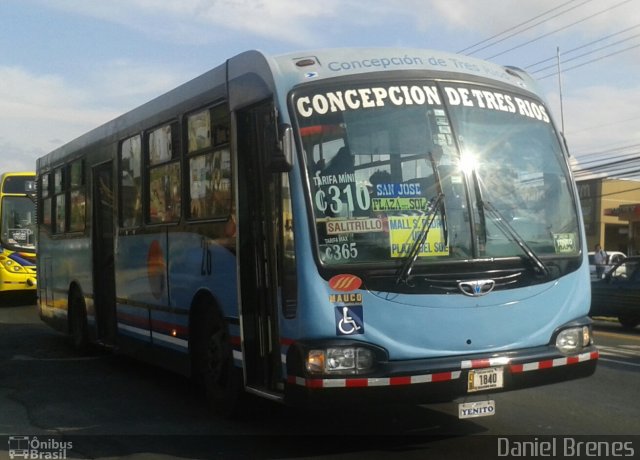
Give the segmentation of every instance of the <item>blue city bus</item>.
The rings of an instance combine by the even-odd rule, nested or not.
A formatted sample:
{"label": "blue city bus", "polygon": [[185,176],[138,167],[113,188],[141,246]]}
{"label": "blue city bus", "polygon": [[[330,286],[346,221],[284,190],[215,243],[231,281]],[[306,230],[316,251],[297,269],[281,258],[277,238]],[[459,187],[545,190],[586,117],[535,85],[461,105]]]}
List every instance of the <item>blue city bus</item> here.
{"label": "blue city bus", "polygon": [[375,401],[417,403],[458,400],[460,418],[495,414],[494,393],[588,376],[595,371],[598,355],[591,336],[589,272],[582,219],[564,142],[533,80],[521,70],[448,53],[418,49],[343,49],[310,51],[270,57],[256,51],[243,52],[210,71],[58,148],[37,161],[39,229],[39,310],[42,319],[68,336],[77,348],[96,343],[188,375],[203,385],[212,408],[224,414],[237,409],[246,392],[289,404],[323,407],[332,403]]}

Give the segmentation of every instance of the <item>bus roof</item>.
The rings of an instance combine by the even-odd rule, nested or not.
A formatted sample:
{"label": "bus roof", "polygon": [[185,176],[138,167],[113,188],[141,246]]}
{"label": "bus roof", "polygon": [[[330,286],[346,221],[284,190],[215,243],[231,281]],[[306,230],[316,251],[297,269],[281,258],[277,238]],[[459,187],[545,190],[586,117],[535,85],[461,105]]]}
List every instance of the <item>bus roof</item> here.
{"label": "bus roof", "polygon": [[[535,81],[525,72],[514,67],[504,66],[467,56],[440,51],[425,49],[393,48],[346,48],[342,49],[329,49],[283,54],[271,58],[274,70],[281,77],[294,76],[298,83],[316,79],[331,78],[346,75],[353,75],[378,71],[411,70],[453,73],[469,76],[490,78],[520,88],[535,92],[536,88]],[[296,83],[289,81],[291,86]]]}
{"label": "bus roof", "polygon": [[0,192],[4,194],[20,194],[31,193],[35,191],[35,172],[32,171],[28,172],[15,172],[5,172],[0,175]]}
{"label": "bus roof", "polygon": [[[208,100],[237,98],[237,105],[250,102],[249,97],[270,93],[275,94],[283,101],[290,89],[298,84],[349,75],[388,71],[422,71],[433,72],[433,77],[440,73],[450,76],[491,78],[507,85],[537,93],[535,81],[524,71],[511,67],[506,67],[471,57],[439,51],[424,49],[394,48],[340,48],[303,51],[271,56],[255,50],[246,51],[231,58],[213,69],[94,129],[37,160],[37,171],[48,169],[70,154],[107,138],[122,139],[140,132],[155,121],[162,123],[181,106],[193,107],[193,101],[206,95]],[[234,92],[227,84],[235,79],[242,80],[246,76],[248,83],[239,84]],[[258,81],[262,86],[251,95],[251,84]]]}

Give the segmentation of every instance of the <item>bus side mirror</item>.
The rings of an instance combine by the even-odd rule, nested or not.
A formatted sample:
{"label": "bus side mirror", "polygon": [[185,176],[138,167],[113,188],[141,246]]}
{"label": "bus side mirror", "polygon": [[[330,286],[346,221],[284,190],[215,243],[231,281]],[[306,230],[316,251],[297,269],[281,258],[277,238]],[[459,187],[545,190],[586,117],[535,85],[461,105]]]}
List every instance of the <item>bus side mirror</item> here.
{"label": "bus side mirror", "polygon": [[269,165],[269,169],[274,173],[281,173],[288,172],[291,170],[293,163],[293,145],[292,128],[288,125],[284,124],[279,126],[279,135],[272,151]]}

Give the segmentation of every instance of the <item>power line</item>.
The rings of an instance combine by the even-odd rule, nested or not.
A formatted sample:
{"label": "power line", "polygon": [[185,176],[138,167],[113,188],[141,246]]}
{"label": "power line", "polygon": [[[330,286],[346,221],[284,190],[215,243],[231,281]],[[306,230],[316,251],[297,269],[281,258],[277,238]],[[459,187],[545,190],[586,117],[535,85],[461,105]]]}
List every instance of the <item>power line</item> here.
{"label": "power line", "polygon": [[[608,164],[607,161],[617,161],[621,159],[629,159],[629,156],[617,156],[612,158],[606,159],[600,158],[595,160],[587,161],[577,161],[581,169],[585,170],[589,168],[595,168],[604,165]],[[633,155],[637,155],[638,152],[634,152]],[[638,159],[634,157],[633,160]],[[626,155],[631,155],[630,153]]]}
{"label": "power line", "polygon": [[626,165],[630,163],[637,162],[639,158],[628,158],[614,161],[585,168],[581,168],[581,171],[586,172],[601,170],[605,170],[605,169],[614,167],[617,168],[621,165]]}
{"label": "power line", "polygon": [[600,158],[586,162],[580,161],[572,167],[575,177],[578,178],[585,176],[590,176],[606,174],[608,176],[623,177],[637,174],[638,170],[629,168],[640,166],[640,162],[639,151],[627,152],[629,153],[620,154],[607,158]]}
{"label": "power line", "polygon": [[633,169],[615,176],[606,172],[589,174],[582,175],[576,174],[578,172],[574,170],[574,178],[577,182],[585,180],[596,179],[614,179],[612,180],[620,179],[635,180],[636,182],[640,172],[640,169]]}
{"label": "power line", "polygon": [[[640,43],[635,45],[631,46],[603,56],[601,56],[598,58],[587,61],[568,68],[563,68],[563,72],[575,69],[604,59],[636,48],[640,47]],[[537,77],[537,80],[541,80],[547,78],[557,75],[557,71],[553,73],[541,77]]]}
{"label": "power line", "polygon": [[637,116],[629,118],[623,119],[604,124],[599,124],[595,126],[592,126],[573,131],[566,133],[567,136],[572,135],[579,132],[588,131],[592,130],[596,128],[600,129],[604,127],[611,126],[615,125],[618,126],[623,123],[640,119],[640,116]]}
{"label": "power line", "polygon": [[[582,179],[594,177],[623,178],[640,177],[640,152],[636,151],[640,144],[631,144],[597,152],[593,152],[580,155],[580,159],[589,158],[585,161],[581,161],[574,170],[574,177]],[[563,63],[575,62],[586,57],[596,55],[594,59],[580,62],[572,66],[563,68],[562,72],[568,71],[638,48],[640,44],[634,44],[625,48],[619,49],[607,54],[601,54],[603,51],[638,38],[640,34],[635,34],[608,44],[602,42],[622,35],[638,28],[640,24],[635,25],[588,42],[563,53]],[[584,1],[576,5],[572,5],[576,0],[570,0],[492,36],[459,51],[471,55],[496,45],[525,32],[543,23],[581,7],[592,0]],[[559,28],[517,45],[487,58],[492,59],[584,22],[629,3],[632,0],[624,0]],[[545,64],[554,59],[558,59],[558,70],[542,77],[538,80],[558,75],[560,60],[557,56],[525,66],[533,74],[541,73],[556,65],[534,69],[538,66]],[[604,45],[576,55],[574,53],[586,49],[600,43]],[[640,117],[635,117],[625,121],[636,119]],[[619,125],[619,122],[609,124]],[[599,129],[604,125],[598,125]],[[542,21],[538,20],[547,17]]]}
{"label": "power line", "polygon": [[637,187],[635,188],[624,190],[614,192],[610,192],[605,194],[601,194],[600,197],[609,196],[633,191],[640,190],[640,187]]}
{"label": "power line", "polygon": [[617,161],[623,159],[634,158],[640,161],[640,151],[636,150],[632,151],[615,155],[600,154],[596,155],[580,155],[572,154],[573,160],[583,168],[587,167],[591,167],[593,165],[605,165],[612,161]]}
{"label": "power line", "polygon": [[[606,150],[595,151],[591,152],[586,152],[579,155],[581,158],[588,157],[598,156],[610,154],[617,152],[621,152],[628,149],[640,147],[640,144],[636,143],[637,144],[630,144],[617,147],[610,148]],[[621,153],[620,155],[627,155],[631,153]],[[637,152],[632,152],[633,154]],[[579,154],[574,154],[577,156]]]}
{"label": "power line", "polygon": [[637,187],[633,188],[619,191],[611,192],[604,194],[597,195],[589,197],[590,198],[594,198],[596,199],[608,196],[616,195],[628,192],[637,191],[635,190],[640,190],[640,187]]}
{"label": "power line", "polygon": [[[637,28],[640,27],[640,23],[636,25],[600,38],[592,41],[585,44],[569,50],[563,52],[562,55],[567,55],[578,50],[585,48],[592,45],[606,40],[613,37],[624,33]],[[528,69],[547,62],[556,60],[557,56],[553,56],[540,61],[523,67],[526,69]],[[534,73],[537,71],[533,71]]]}
{"label": "power line", "polygon": [[[640,37],[640,34],[636,34],[632,36],[622,40],[617,41],[593,50],[578,55],[561,61],[563,65],[568,62],[570,62],[606,49],[620,44],[628,41],[634,38]],[[539,69],[531,72],[533,74],[535,74],[547,70],[551,68],[555,68],[557,66],[554,64]]]}
{"label": "power line", "polygon": [[605,9],[557,29],[541,35],[537,37],[508,49],[487,58],[485,58],[489,60],[507,53],[509,52],[527,45],[546,37],[567,29],[573,26],[581,23],[612,10],[632,1],[633,0],[623,0],[623,1]]}
{"label": "power line", "polygon": [[[501,32],[457,52],[462,53],[491,40],[514,30],[546,15],[551,12],[561,8],[568,4],[572,3],[577,0],[570,0],[554,8],[548,10],[528,20],[507,29]],[[502,42],[509,38],[522,33],[543,23],[550,19],[554,18],[594,0],[587,0],[582,3],[565,11],[564,11],[524,29],[509,35],[499,40],[474,51],[467,53],[467,55],[471,55]]]}
{"label": "power line", "polygon": [[586,177],[591,177],[603,175],[607,177],[619,178],[631,176],[636,176],[640,171],[637,162],[634,162],[627,165],[621,165],[606,167],[594,167],[586,169],[571,168],[574,172],[574,178],[579,179]]}

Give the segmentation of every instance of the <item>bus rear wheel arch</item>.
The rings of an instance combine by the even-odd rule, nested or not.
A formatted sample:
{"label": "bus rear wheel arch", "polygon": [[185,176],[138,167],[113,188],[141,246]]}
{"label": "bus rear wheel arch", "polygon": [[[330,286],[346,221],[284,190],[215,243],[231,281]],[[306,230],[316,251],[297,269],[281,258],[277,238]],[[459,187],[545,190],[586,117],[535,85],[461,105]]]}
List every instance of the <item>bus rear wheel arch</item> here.
{"label": "bus rear wheel arch", "polygon": [[618,316],[618,319],[624,329],[634,329],[640,322],[640,314],[626,314]]}
{"label": "bus rear wheel arch", "polygon": [[79,351],[87,351],[89,344],[89,340],[86,305],[81,290],[76,286],[72,286],[69,293],[68,308],[68,323],[69,339],[73,348]]}
{"label": "bus rear wheel arch", "polygon": [[220,311],[215,302],[210,296],[201,296],[195,301],[190,320],[190,345],[192,377],[196,383],[204,389],[204,394],[210,407],[214,413],[228,417],[238,414],[242,390],[242,375],[240,370],[234,366],[230,337],[227,326]]}

